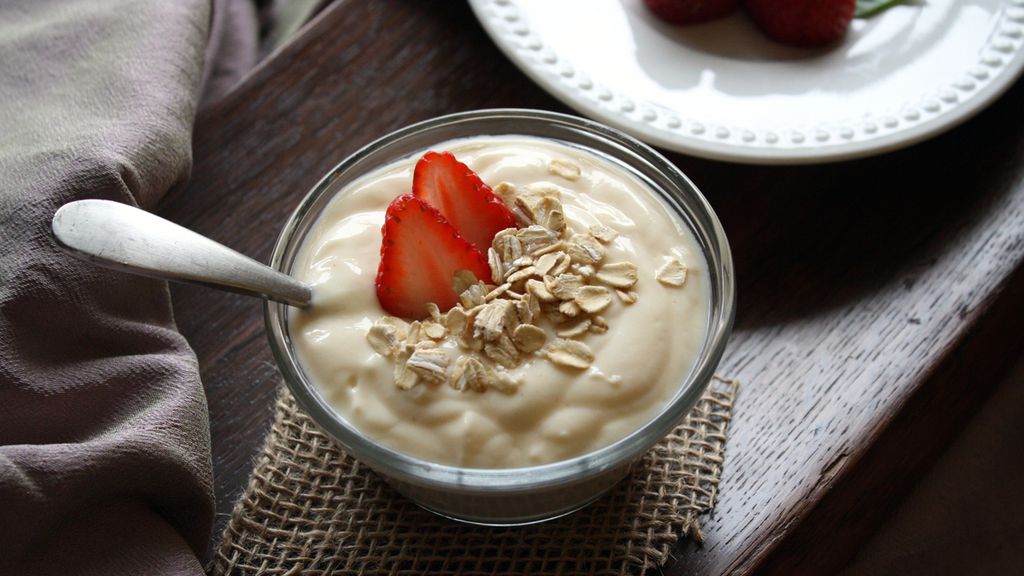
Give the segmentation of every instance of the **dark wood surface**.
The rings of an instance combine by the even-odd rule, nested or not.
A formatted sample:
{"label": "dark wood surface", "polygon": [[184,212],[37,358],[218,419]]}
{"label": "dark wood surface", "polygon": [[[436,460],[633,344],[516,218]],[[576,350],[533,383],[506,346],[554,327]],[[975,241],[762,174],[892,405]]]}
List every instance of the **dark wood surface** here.
{"label": "dark wood surface", "polygon": [[[717,507],[703,522],[705,544],[681,543],[667,574],[823,573],[841,567],[942,450],[1024,348],[1019,324],[1024,317],[1024,107],[1024,82],[1018,82],[999,101],[966,124],[923,144],[879,157],[836,164],[798,167],[741,166],[669,154],[705,193],[720,216],[731,241],[737,268],[739,303],[736,330],[719,372],[742,380]],[[329,8],[294,41],[269,59],[225,100],[199,114],[195,138],[195,165],[190,186],[160,207],[163,215],[265,261],[285,218],[321,175],[352,151],[387,132],[419,120],[461,110],[495,107],[565,108],[533,84],[499,53],[462,2],[387,1],[338,3]],[[210,409],[219,532],[246,481],[269,421],[279,378],[264,337],[260,303],[240,296],[176,285],[173,294],[178,323],[199,356]]]}

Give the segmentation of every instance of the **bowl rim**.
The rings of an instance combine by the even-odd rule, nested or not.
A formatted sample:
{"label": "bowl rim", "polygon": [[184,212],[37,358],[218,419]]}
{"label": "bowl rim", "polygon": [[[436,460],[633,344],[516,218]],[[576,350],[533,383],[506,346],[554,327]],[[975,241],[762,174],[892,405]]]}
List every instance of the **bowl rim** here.
{"label": "bowl rim", "polygon": [[[338,176],[380,150],[413,137],[458,124],[513,120],[525,128],[504,134],[530,136],[526,124],[538,122],[602,141],[644,162],[679,186],[680,199],[671,191],[655,190],[669,211],[692,229],[708,264],[712,303],[705,339],[695,363],[671,400],[642,426],[611,444],[571,458],[535,466],[512,468],[467,468],[424,460],[377,443],[346,421],[330,404],[301,369],[287,337],[287,305],[267,300],[263,306],[269,344],[288,388],[311,419],[354,456],[382,475],[406,483],[423,487],[485,494],[499,492],[529,492],[573,483],[628,464],[672,431],[691,409],[711,381],[722,356],[734,322],[735,308],[735,281],[730,247],[720,222],[706,198],[686,175],[654,149],[617,130],[581,117],[548,111],[508,108],[467,111],[435,117],[406,126],[370,142],[338,163],[304,196],[283,227],[274,245],[270,266],[287,274],[285,259],[291,247],[294,256],[293,239],[302,224],[314,223],[320,212],[309,215],[315,204],[327,193]],[[702,218],[699,227],[691,219]],[[690,208],[691,214],[678,213]]]}

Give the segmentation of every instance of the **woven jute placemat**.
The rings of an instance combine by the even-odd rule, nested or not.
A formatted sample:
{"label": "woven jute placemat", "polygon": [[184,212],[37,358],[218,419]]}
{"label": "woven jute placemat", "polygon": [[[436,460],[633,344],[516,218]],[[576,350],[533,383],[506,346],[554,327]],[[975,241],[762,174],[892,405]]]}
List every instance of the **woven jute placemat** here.
{"label": "woven jute placemat", "polygon": [[236,507],[209,570],[214,575],[408,575],[603,574],[608,575],[645,574],[665,564],[679,536],[702,540],[698,516],[714,507],[723,460],[728,425],[738,386],[734,381],[716,378],[681,425],[637,462],[628,476],[606,495],[582,510],[554,521],[526,527],[494,528],[472,526],[441,518],[416,506],[389,487],[383,480],[336,445],[299,407],[288,391],[281,392],[273,425],[249,484]]}

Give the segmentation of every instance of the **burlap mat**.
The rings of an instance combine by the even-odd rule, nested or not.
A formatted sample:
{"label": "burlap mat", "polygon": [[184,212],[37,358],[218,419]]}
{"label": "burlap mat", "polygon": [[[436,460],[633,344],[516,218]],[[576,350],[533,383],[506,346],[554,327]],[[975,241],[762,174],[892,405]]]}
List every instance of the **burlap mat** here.
{"label": "burlap mat", "polygon": [[714,506],[723,460],[727,429],[738,384],[717,377],[680,427],[649,451],[615,489],[583,510],[551,522],[519,528],[488,528],[460,524],[424,511],[394,491],[374,473],[345,453],[300,410],[287,390],[280,395],[273,426],[249,484],[237,506],[209,569],[213,575],[236,574],[285,575],[309,574],[380,575],[457,574],[461,576],[512,574],[642,574],[665,563],[680,535],[702,540],[697,516]]}

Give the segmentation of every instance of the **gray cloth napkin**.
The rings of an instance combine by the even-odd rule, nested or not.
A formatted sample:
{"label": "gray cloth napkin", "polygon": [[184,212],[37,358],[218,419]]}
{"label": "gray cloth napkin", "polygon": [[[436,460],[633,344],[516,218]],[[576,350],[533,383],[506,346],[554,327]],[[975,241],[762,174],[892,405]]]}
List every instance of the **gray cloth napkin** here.
{"label": "gray cloth napkin", "polygon": [[166,283],[104,270],[72,258],[57,248],[50,236],[50,219],[59,205],[80,198],[106,198],[150,208],[168,191],[185,183],[191,166],[191,134],[211,20],[210,0],[5,0],[0,10],[0,574],[199,574],[211,527],[213,509],[208,419],[195,356],[175,327]]}

